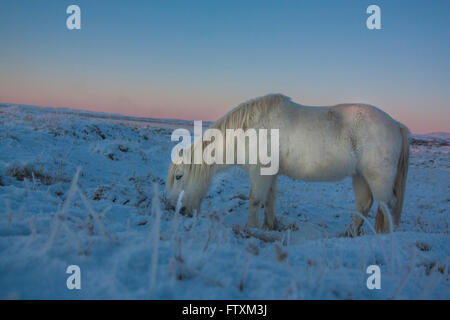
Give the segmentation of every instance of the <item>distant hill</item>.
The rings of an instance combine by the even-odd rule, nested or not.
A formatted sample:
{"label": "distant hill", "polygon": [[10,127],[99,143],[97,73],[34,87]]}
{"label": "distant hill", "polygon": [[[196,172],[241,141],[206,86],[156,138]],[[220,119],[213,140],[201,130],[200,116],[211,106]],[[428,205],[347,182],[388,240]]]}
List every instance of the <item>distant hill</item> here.
{"label": "distant hill", "polygon": [[[163,127],[170,125],[179,125],[184,126],[192,124],[192,121],[179,119],[166,119],[156,118],[138,117],[118,114],[99,112],[66,108],[59,108],[36,106],[24,105],[8,103],[0,103],[0,108],[17,107],[24,110],[46,112],[64,114],[77,115],[82,117],[95,118],[99,118],[115,120],[120,120],[144,122],[158,123]],[[411,141],[411,145],[436,146],[450,146],[450,133],[446,132],[434,132],[426,134],[412,134]],[[203,126],[208,126],[214,122],[203,121]]]}
{"label": "distant hill", "polygon": [[411,138],[411,144],[414,145],[438,146],[450,146],[450,133],[442,132],[434,132],[436,133],[422,134],[413,134]]}
{"label": "distant hill", "polygon": [[[9,103],[0,103],[0,108],[15,107],[25,111],[48,112],[48,113],[65,114],[74,115],[82,117],[93,118],[116,120],[132,121],[141,122],[146,122],[155,124],[158,123],[163,127],[170,125],[171,128],[175,125],[186,126],[192,125],[193,121],[189,120],[177,119],[161,118],[139,117],[120,114],[100,112],[87,110],[83,110],[60,107],[61,108],[26,105],[17,104]],[[208,126],[214,122],[208,121],[203,121],[203,126]]]}

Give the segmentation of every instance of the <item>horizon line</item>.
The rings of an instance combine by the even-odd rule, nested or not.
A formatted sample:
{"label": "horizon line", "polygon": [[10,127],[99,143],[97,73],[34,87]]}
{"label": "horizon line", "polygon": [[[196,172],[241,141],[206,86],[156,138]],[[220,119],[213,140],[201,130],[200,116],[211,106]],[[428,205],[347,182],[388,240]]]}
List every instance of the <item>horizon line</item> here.
{"label": "horizon line", "polygon": [[[169,120],[190,122],[197,121],[207,122],[214,123],[218,120],[202,120],[204,119],[197,120],[193,119],[193,120],[177,118],[168,118],[145,116],[138,116],[122,113],[114,113],[102,111],[95,111],[87,109],[81,109],[69,107],[59,106],[61,107],[47,106],[39,105],[25,104],[13,102],[4,102],[0,101],[0,108],[6,105],[11,105],[29,107],[34,107],[44,109],[44,108],[55,109],[55,110],[59,109],[63,109],[89,113],[94,114],[100,114],[118,116],[131,118],[127,120],[140,121],[151,120],[155,121],[162,120]],[[443,133],[446,134],[450,134],[450,132],[444,131],[433,131],[425,133],[418,133],[411,131],[412,134],[417,135],[424,135],[439,134]]]}

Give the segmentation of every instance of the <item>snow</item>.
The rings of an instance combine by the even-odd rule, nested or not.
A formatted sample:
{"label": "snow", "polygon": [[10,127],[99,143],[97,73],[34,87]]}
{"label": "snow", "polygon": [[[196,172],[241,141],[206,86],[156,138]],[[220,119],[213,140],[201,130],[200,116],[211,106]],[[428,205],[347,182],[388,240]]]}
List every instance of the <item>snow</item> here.
{"label": "snow", "polygon": [[[15,105],[1,105],[0,114],[0,298],[25,299],[350,299],[450,299],[449,264],[449,177],[450,159],[449,134],[415,136],[417,140],[440,143],[413,143],[404,209],[399,229],[392,234],[375,235],[367,224],[361,237],[351,238],[341,237],[356,211],[350,179],[331,183],[308,183],[279,177],[276,213],[282,225],[278,231],[249,230],[244,228],[248,210],[249,183],[246,174],[238,168],[216,175],[199,214],[191,218],[177,214],[165,201],[164,191],[171,150],[175,143],[169,140],[173,128],[193,126],[191,122],[181,120],[137,118],[66,109],[43,108]],[[381,267],[381,290],[368,290],[366,267],[375,263]],[[66,268],[70,265],[79,265],[81,270],[81,290],[68,290]],[[374,224],[375,204],[369,216],[369,223]]]}

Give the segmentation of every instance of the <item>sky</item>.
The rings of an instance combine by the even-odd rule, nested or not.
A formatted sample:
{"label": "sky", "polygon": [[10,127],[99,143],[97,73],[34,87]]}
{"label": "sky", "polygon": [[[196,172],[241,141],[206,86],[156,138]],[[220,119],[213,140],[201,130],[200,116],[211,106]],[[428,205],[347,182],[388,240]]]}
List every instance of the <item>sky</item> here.
{"label": "sky", "polygon": [[[236,0],[132,1],[0,0],[0,102],[80,109],[148,117],[214,121],[241,102],[270,93],[282,93],[304,105],[330,105],[347,102],[367,103],[377,106],[408,126],[413,133],[450,132],[450,1],[350,0]],[[81,10],[81,30],[70,30],[66,28],[67,6],[77,4]],[[381,30],[369,30],[366,26],[367,6],[377,4],[381,10]]]}

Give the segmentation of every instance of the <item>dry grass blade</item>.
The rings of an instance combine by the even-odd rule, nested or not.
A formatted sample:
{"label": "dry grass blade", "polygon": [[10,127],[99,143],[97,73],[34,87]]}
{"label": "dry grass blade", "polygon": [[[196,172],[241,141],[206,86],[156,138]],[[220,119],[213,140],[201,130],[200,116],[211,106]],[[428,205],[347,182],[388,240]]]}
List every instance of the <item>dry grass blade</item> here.
{"label": "dry grass blade", "polygon": [[111,239],[111,238],[110,234],[109,234],[101,221],[99,216],[94,209],[93,209],[83,191],[77,186],[76,187],[76,188],[81,199],[83,203],[88,210],[92,216],[95,222],[101,231],[107,238]]}
{"label": "dry grass blade", "polygon": [[264,231],[255,229],[251,229],[246,227],[242,227],[239,225],[233,225],[232,229],[235,234],[240,236],[244,238],[248,238],[253,237],[265,242],[269,242],[270,243],[275,242],[281,240],[282,236],[282,234],[278,232]]}
{"label": "dry grass blade", "polygon": [[158,253],[160,237],[160,221],[161,213],[159,197],[158,186],[155,182],[154,187],[154,193],[151,207],[152,215],[154,219],[151,230],[152,237],[153,251],[151,264],[150,279],[149,290],[151,295],[154,288],[156,280],[156,276],[158,263]]}
{"label": "dry grass blade", "polygon": [[241,293],[244,289],[244,285],[246,277],[248,267],[249,263],[249,257],[247,253],[243,268],[241,275],[239,287],[239,291],[240,289]]}
{"label": "dry grass blade", "polygon": [[65,201],[61,210],[60,212],[59,209],[55,215],[54,222],[51,232],[50,236],[44,248],[44,252],[47,252],[51,247],[53,243],[54,239],[56,235],[59,230],[60,223],[67,211],[74,195],[77,189],[77,185],[79,177],[79,175],[81,171],[81,167],[78,167],[76,172],[72,180],[68,195]]}

